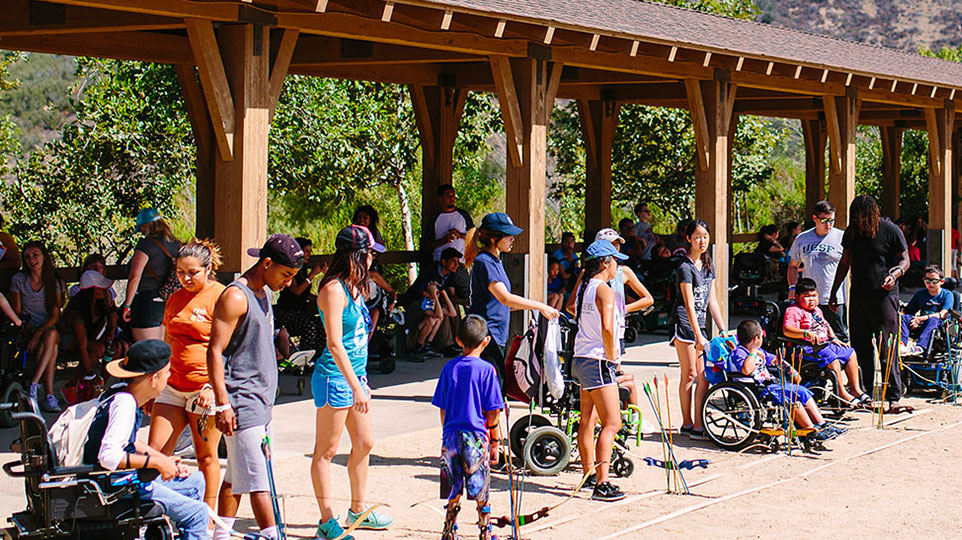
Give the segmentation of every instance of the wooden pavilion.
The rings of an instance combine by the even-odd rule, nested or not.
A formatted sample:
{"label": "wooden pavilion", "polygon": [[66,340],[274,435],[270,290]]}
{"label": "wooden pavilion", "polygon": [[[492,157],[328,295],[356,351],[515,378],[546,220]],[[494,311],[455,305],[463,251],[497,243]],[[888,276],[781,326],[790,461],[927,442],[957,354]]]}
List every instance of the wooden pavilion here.
{"label": "wooden pavilion", "polygon": [[[856,125],[869,123],[880,128],[884,158],[884,214],[898,215],[900,135],[905,128],[926,130],[930,139],[929,259],[949,266],[952,200],[958,200],[960,124],[955,121],[962,88],[962,65],[767,25],[632,0],[52,0],[0,0],[0,48],[159,62],[175,65],[197,144],[197,234],[214,236],[225,249],[227,270],[239,270],[247,262],[244,247],[259,244],[266,235],[268,134],[273,110],[287,73],[408,84],[416,113],[423,154],[423,215],[436,208],[435,187],[451,180],[453,145],[468,90],[497,92],[507,136],[506,210],[526,231],[515,245],[519,256],[509,266],[516,289],[534,298],[543,298],[546,132],[555,98],[578,100],[587,157],[586,227],[593,229],[609,226],[611,201],[611,152],[620,104],[631,103],[690,109],[697,147],[696,214],[712,226],[719,292],[726,292],[730,226],[730,139],[741,113],[801,119],[806,151],[806,198],[809,208],[826,194],[837,208],[838,226],[845,227],[848,202],[854,197]],[[396,254],[394,261],[414,260],[413,254]]]}

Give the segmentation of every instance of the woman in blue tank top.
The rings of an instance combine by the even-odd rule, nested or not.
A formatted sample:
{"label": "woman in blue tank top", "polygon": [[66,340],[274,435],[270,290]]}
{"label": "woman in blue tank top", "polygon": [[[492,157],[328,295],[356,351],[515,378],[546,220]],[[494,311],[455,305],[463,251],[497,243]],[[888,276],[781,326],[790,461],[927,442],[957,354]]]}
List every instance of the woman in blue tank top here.
{"label": "woman in blue tank top", "polygon": [[[323,539],[333,539],[341,536],[343,531],[334,514],[330,467],[345,426],[349,426],[352,448],[348,461],[348,471],[351,487],[351,504],[347,512],[347,522],[352,525],[365,510],[365,492],[369,455],[374,443],[369,414],[370,390],[367,384],[366,372],[368,336],[373,329],[361,289],[368,283],[370,266],[376,252],[384,252],[384,246],[376,242],[367,227],[352,225],[341,230],[334,241],[336,250],[328,271],[319,287],[317,302],[322,323],[327,336],[325,348],[315,363],[312,385],[314,401],[317,408],[315,441],[311,472],[312,481],[321,514],[316,536]],[[393,523],[393,519],[377,512],[370,512],[359,527],[370,529],[385,529]]]}

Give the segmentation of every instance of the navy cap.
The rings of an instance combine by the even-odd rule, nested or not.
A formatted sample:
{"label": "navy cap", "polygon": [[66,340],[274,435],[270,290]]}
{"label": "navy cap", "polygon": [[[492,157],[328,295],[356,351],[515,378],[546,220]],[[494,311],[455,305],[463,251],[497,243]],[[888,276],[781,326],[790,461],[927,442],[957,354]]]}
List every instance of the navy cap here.
{"label": "navy cap", "polygon": [[504,213],[497,212],[487,214],[482,220],[480,228],[512,236],[516,236],[522,233],[523,229],[515,225],[509,216]]}
{"label": "navy cap", "polygon": [[304,263],[305,255],[303,250],[299,244],[291,237],[285,234],[274,234],[269,237],[261,249],[252,248],[247,250],[248,256],[257,257],[260,261],[269,258],[274,263],[293,268],[300,268]]}
{"label": "navy cap", "polygon": [[595,240],[585,251],[585,259],[592,259],[609,256],[613,257],[618,260],[627,260],[629,257],[619,252],[611,242],[604,240]]}
{"label": "navy cap", "polygon": [[106,371],[111,375],[118,378],[130,378],[159,371],[169,364],[171,353],[171,348],[165,341],[156,339],[140,340],[129,347],[126,357],[109,362],[106,367]]}
{"label": "navy cap", "polygon": [[353,251],[361,249],[371,249],[377,253],[384,253],[386,250],[385,246],[377,242],[371,232],[367,227],[359,225],[349,225],[339,231],[335,239],[335,247],[336,251]]}

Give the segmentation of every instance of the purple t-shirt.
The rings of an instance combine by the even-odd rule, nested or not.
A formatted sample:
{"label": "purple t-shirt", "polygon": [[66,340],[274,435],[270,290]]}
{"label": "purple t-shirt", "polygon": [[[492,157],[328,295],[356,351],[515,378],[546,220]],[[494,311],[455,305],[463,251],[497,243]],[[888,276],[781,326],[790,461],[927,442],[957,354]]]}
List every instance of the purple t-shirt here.
{"label": "purple t-shirt", "polygon": [[445,411],[443,433],[447,434],[458,431],[469,431],[481,434],[487,434],[484,412],[503,409],[504,405],[496,372],[493,365],[479,358],[462,356],[450,360],[442,369],[432,401],[433,405]]}
{"label": "purple t-shirt", "polygon": [[[775,356],[760,348],[755,351],[756,360],[755,367],[751,375],[754,380],[759,383],[771,380],[775,377],[768,371],[768,367],[775,365]],[[744,374],[743,368],[745,362],[752,353],[745,347],[740,345],[732,352],[731,363],[738,369],[740,373]]]}

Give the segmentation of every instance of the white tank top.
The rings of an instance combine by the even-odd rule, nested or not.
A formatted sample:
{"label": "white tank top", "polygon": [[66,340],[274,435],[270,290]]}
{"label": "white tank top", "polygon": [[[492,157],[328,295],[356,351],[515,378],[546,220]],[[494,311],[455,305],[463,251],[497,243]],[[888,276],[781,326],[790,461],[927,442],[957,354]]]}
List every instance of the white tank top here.
{"label": "white tank top", "polygon": [[591,278],[585,289],[582,304],[580,318],[578,322],[578,331],[575,338],[574,347],[574,356],[602,360],[606,360],[602,330],[602,319],[596,303],[596,296],[598,287],[606,283],[599,279]]}
{"label": "white tank top", "polygon": [[625,335],[626,321],[626,309],[625,280],[623,272],[623,267],[619,265],[614,279],[607,283],[614,291],[615,299],[615,310],[614,319],[616,331],[615,339],[619,340],[623,340]]}

